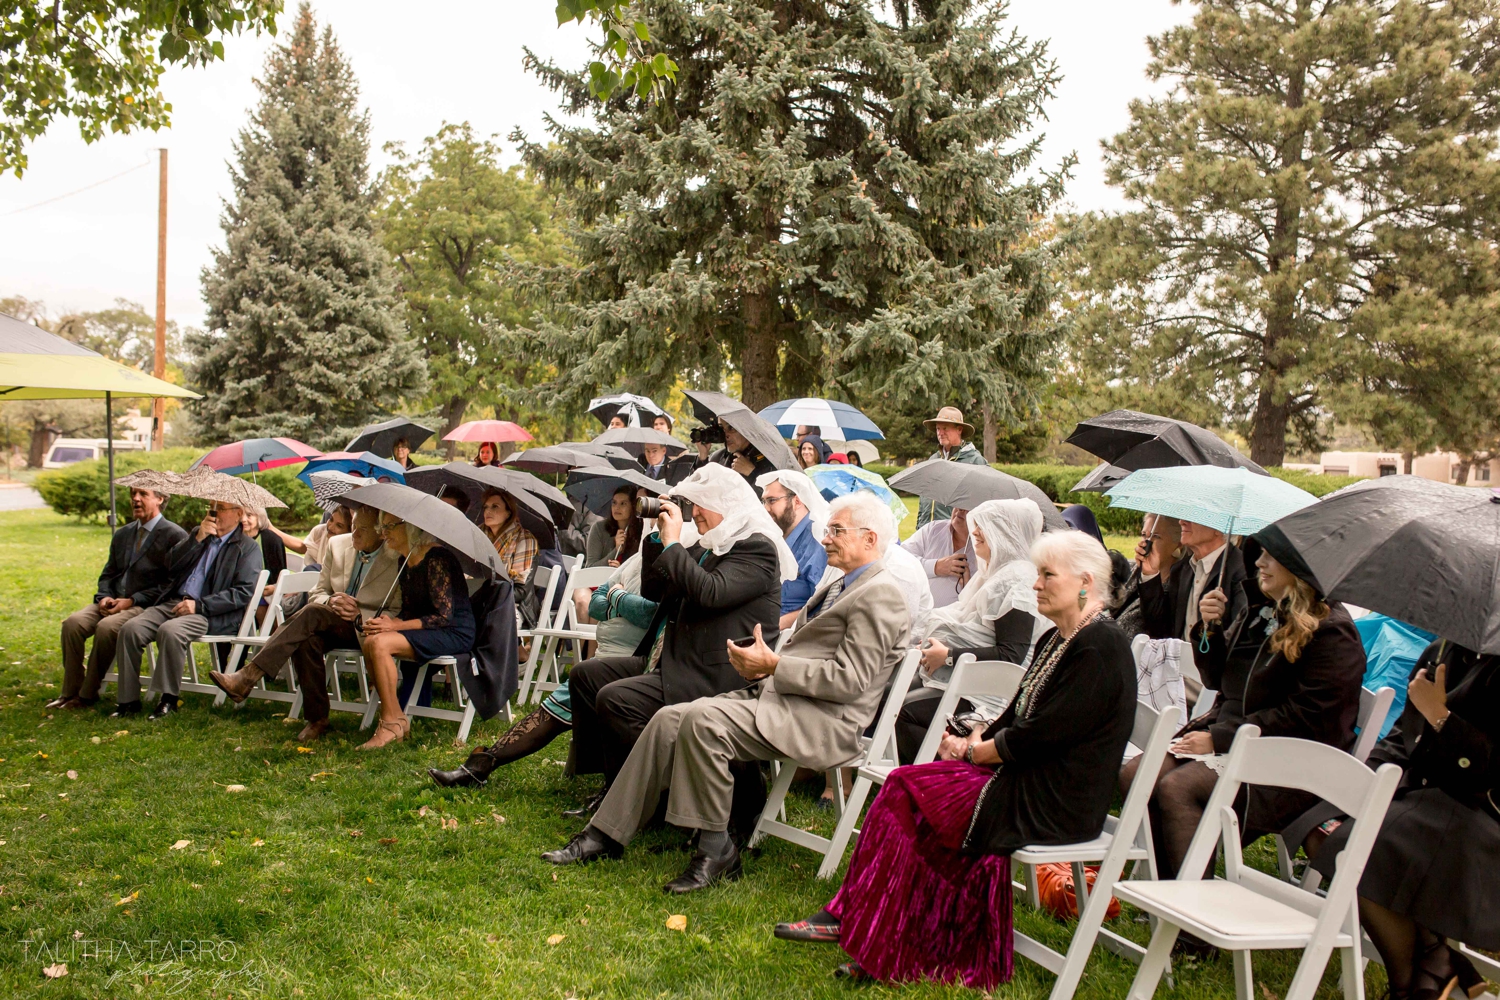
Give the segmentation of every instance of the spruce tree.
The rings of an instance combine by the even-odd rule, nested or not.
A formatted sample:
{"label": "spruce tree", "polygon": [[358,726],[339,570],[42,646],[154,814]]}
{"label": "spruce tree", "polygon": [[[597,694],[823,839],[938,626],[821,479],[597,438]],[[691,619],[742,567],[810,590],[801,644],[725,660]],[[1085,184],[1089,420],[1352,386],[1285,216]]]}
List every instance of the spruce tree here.
{"label": "spruce tree", "polygon": [[209,330],[188,340],[195,355],[189,382],[205,397],[192,405],[206,441],[259,434],[291,436],[325,448],[343,445],[352,430],[424,389],[425,369],[419,353],[407,342],[388,259],[373,222],[376,197],[368,178],[368,117],[357,108],[358,92],[354,75],[328,27],[320,33],[309,6],[303,3],[290,41],[273,49],[257,84],[262,97],[236,144],[237,166],[232,169],[233,196],[221,219],[227,242],[202,275]]}
{"label": "spruce tree", "polygon": [[552,397],[572,401],[617,385],[660,394],[680,375],[690,384],[713,385],[737,371],[745,403],[756,409],[787,395],[826,394],[889,407],[987,403],[999,419],[1014,424],[1032,410],[1049,345],[1052,249],[1032,234],[1060,192],[1067,163],[1054,173],[1037,168],[1037,139],[1028,135],[1058,77],[1043,47],[1006,29],[1004,0],[948,0],[890,7],[870,0],[647,0],[632,9],[649,23],[652,45],[679,68],[656,101],[619,88],[607,101],[595,97],[589,70],[574,72],[527,57],[542,80],[564,95],[567,111],[593,114],[591,125],[550,124],[551,143],[522,142],[527,161],[547,180],[566,188],[584,227],[573,235],[578,265],[522,271],[557,307],[533,327],[539,354],[558,364]]}

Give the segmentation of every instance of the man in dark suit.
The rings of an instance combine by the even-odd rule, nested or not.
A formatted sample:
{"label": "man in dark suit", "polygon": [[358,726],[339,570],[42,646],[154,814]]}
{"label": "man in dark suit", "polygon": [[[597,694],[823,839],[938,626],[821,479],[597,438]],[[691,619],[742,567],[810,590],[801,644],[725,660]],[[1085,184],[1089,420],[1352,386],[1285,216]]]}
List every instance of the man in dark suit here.
{"label": "man in dark suit", "polygon": [[[114,660],[119,629],[153,605],[169,579],[168,556],[175,545],[187,536],[181,527],[165,519],[160,511],[169,497],[147,489],[134,488],[129,491],[133,520],[113,533],[108,560],[99,578],[93,603],[64,619],[61,629],[63,680],[61,695],[46,705],[50,709],[79,709],[96,703],[103,678]],[[85,673],[84,646],[90,635],[94,638]]]}
{"label": "man in dark suit", "polygon": [[150,717],[157,720],[177,710],[181,678],[194,641],[208,634],[235,634],[250,600],[260,597],[254,586],[263,567],[261,545],[240,531],[241,506],[215,500],[194,534],[183,538],[168,555],[169,578],[155,604],[119,630],[117,642],[117,717],[141,712],[139,668],[144,648],[155,639],[159,651],[150,686],[162,696]]}
{"label": "man in dark suit", "polygon": [[[680,507],[667,502],[658,521],[658,531],[642,541],[641,595],[659,605],[655,616],[634,656],[593,658],[574,668],[569,675],[573,715],[573,772],[604,773],[611,782],[645,726],[662,707],[743,688],[746,683],[730,662],[726,643],[752,635],[759,624],[768,644],[776,644],[783,572],[780,534],[741,475],[713,464],[697,471],[677,488],[680,495],[694,499],[692,518],[702,540],[689,546],[682,545],[683,522]],[[795,574],[795,560],[787,553],[791,576]],[[713,497],[707,507],[699,497]]]}
{"label": "man in dark suit", "polygon": [[[1139,591],[1146,633],[1152,638],[1176,638],[1190,641],[1192,629],[1200,620],[1200,603],[1206,594],[1220,588],[1228,598],[1229,606],[1225,621],[1233,621],[1244,608],[1247,600],[1240,585],[1247,578],[1243,555],[1222,532],[1183,519],[1181,523],[1181,540],[1188,553],[1163,573],[1161,564],[1164,554],[1154,545],[1149,552],[1140,552],[1146,547],[1143,541],[1138,550],[1141,568]],[[1221,561],[1223,566],[1222,584],[1220,578]]]}

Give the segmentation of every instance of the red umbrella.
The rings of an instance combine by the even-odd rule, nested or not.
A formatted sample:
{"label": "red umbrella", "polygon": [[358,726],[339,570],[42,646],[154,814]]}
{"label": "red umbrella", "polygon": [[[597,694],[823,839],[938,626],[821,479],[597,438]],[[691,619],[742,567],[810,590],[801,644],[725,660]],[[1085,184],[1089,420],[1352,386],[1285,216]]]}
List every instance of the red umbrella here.
{"label": "red umbrella", "polygon": [[278,437],[250,439],[231,443],[214,449],[194,463],[193,468],[205,466],[219,472],[230,474],[250,473],[303,462],[322,455],[317,449],[291,438]]}
{"label": "red umbrella", "polygon": [[523,428],[511,421],[493,420],[478,420],[463,423],[442,438],[447,441],[476,442],[513,442],[533,440],[532,436]]}

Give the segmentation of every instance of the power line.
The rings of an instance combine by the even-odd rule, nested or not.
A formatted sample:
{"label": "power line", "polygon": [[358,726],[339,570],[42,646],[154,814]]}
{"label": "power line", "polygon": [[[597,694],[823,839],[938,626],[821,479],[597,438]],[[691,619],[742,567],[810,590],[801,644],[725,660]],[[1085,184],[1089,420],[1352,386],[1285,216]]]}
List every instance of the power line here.
{"label": "power line", "polygon": [[69,198],[115,180],[150,165],[151,161],[149,157],[143,162],[116,174],[72,191],[17,209],[0,214],[0,218],[16,215]]}

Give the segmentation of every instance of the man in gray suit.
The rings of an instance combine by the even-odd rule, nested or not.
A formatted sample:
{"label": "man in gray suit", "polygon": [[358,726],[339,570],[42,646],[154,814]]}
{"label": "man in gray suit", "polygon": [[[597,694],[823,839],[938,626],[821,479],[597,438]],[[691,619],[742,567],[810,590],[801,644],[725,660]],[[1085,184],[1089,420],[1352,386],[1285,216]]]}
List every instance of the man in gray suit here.
{"label": "man in gray suit", "polygon": [[670,893],[687,893],[739,874],[740,853],[727,832],[733,792],[730,763],[788,758],[819,771],[846,762],[859,752],[858,738],[876,712],[885,687],[907,646],[909,615],[904,595],[881,561],[881,538],[895,533],[890,510],[870,493],[860,492],[834,500],[823,544],[830,563],[845,574],[817,591],[799,615],[792,636],[779,654],[765,644],[758,625],[751,645],[729,644],[731,663],[748,684],[743,690],[665,707],[648,724],[589,826],[563,848],[542,855],[553,864],[568,864],[621,855],[626,844],[652,816],[663,793],[668,794],[667,822],[700,832],[698,847],[685,873],[663,887]]}

